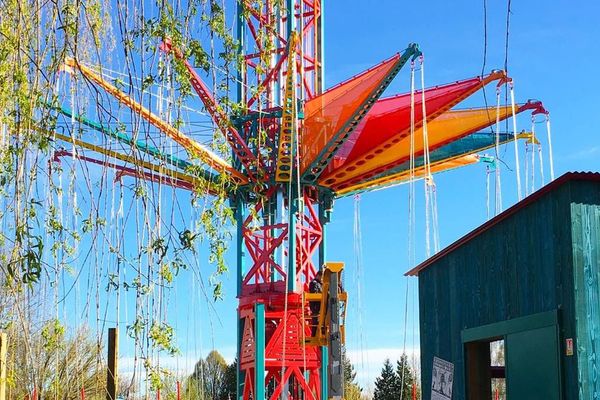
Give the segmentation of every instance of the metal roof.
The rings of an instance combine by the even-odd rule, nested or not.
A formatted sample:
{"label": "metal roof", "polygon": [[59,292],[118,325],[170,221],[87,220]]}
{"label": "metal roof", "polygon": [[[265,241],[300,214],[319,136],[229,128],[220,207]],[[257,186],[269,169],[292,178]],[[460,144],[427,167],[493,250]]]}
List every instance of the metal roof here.
{"label": "metal roof", "polygon": [[596,172],[568,172],[538,190],[506,210],[464,236],[412,269],[405,273],[405,276],[416,276],[423,270],[436,262],[489,229],[504,220],[516,213],[523,208],[537,201],[538,199],[568,182],[576,180],[591,181],[600,182],[600,173]]}

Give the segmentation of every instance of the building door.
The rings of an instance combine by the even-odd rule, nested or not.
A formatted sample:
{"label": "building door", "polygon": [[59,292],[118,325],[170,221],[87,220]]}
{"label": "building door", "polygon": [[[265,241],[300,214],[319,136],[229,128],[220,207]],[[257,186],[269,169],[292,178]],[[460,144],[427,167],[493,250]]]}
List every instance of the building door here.
{"label": "building door", "polygon": [[511,333],[506,336],[505,342],[507,399],[550,400],[560,400],[560,392],[557,327],[552,325],[540,328]]}
{"label": "building door", "polygon": [[[561,390],[559,357],[560,353],[558,335],[559,327],[557,310],[546,312],[498,322],[486,325],[465,329],[461,332],[465,353],[465,367],[466,391],[465,395],[467,400],[496,399],[496,393],[492,390],[492,386],[506,388],[505,398],[501,390],[498,398],[502,400],[558,400],[562,399]],[[502,343],[504,363],[494,363],[490,343]]]}

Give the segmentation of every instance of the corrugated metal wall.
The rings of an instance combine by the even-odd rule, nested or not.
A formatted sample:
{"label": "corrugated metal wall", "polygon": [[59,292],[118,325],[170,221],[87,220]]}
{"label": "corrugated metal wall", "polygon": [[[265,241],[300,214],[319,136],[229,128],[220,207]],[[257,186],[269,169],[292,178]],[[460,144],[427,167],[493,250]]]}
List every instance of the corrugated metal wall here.
{"label": "corrugated metal wall", "polygon": [[[461,330],[553,310],[559,310],[561,368],[563,379],[563,398],[567,400],[578,400],[577,375],[577,356],[565,356],[565,338],[575,338],[573,263],[574,253],[572,242],[578,242],[579,233],[575,228],[577,223],[571,220],[572,195],[580,201],[591,185],[600,191],[599,183],[572,180],[558,187],[487,230],[423,270],[419,273],[421,337],[421,358],[423,399],[430,400],[432,359],[437,356],[455,363],[454,399],[463,399],[465,391],[464,356]],[[588,349],[600,349],[599,332],[591,339]],[[598,267],[593,285],[589,285],[589,291],[598,294]],[[599,329],[600,319],[592,315],[586,322]],[[587,196],[587,201],[600,205],[600,196]],[[597,297],[585,303],[599,306]],[[599,368],[590,369],[590,374],[598,374]],[[598,256],[598,237],[596,236],[595,252]],[[600,228],[599,224],[594,227],[596,231]],[[594,398],[586,396],[580,399]]]}

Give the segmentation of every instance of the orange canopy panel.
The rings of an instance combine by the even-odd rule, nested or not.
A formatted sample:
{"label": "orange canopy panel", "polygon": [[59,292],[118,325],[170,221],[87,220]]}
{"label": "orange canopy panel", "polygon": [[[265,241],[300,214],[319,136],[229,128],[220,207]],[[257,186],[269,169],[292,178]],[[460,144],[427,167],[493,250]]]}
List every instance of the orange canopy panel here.
{"label": "orange canopy panel", "polygon": [[[408,182],[410,178],[410,171],[407,170],[391,175],[366,181],[353,186],[349,186],[336,192],[336,197],[343,197],[353,193],[380,189],[391,186]],[[471,154],[462,156],[449,160],[443,160],[436,163],[432,163],[430,167],[431,173],[437,173],[446,171],[473,164],[479,162],[479,156],[475,154]],[[415,179],[419,179],[425,177],[426,173],[425,165],[415,169],[414,172]]]}
{"label": "orange canopy panel", "polygon": [[306,102],[304,110],[304,119],[301,142],[300,140],[301,169],[303,173],[316,161],[320,161],[335,149],[331,149],[330,146],[340,140],[353,129],[360,117],[364,107],[368,105],[369,101],[374,101],[373,96],[378,95],[378,89],[386,82],[388,77],[396,71],[401,56],[399,54],[352,78],[333,87],[322,94]]}

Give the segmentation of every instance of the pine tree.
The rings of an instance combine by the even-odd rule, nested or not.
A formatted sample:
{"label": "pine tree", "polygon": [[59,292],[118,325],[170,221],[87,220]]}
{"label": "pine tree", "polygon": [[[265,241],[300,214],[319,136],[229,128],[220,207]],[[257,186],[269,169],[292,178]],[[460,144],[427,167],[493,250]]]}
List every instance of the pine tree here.
{"label": "pine tree", "polygon": [[351,362],[347,356],[345,348],[343,348],[342,351],[342,362],[344,378],[344,382],[346,385],[355,383],[356,373],[354,369],[354,367]]}
{"label": "pine tree", "polygon": [[398,388],[397,377],[392,364],[389,359],[386,359],[383,366],[380,376],[376,378],[375,383],[375,387],[373,400],[399,400],[399,395]]}
{"label": "pine tree", "polygon": [[347,356],[345,348],[342,348],[342,362],[344,378],[344,392],[346,400],[358,400],[361,398],[362,388],[355,382],[356,376],[356,372],[351,362]]}
{"label": "pine tree", "polygon": [[397,399],[402,400],[412,400],[412,395],[413,385],[416,384],[414,372],[408,363],[408,359],[406,354],[403,354],[396,364],[396,369],[395,373],[396,377],[396,388],[395,393],[399,393]]}
{"label": "pine tree", "polygon": [[221,392],[219,396],[219,400],[228,400],[236,398],[237,380],[237,357],[232,364],[228,365],[225,371],[223,384],[222,385]]}

